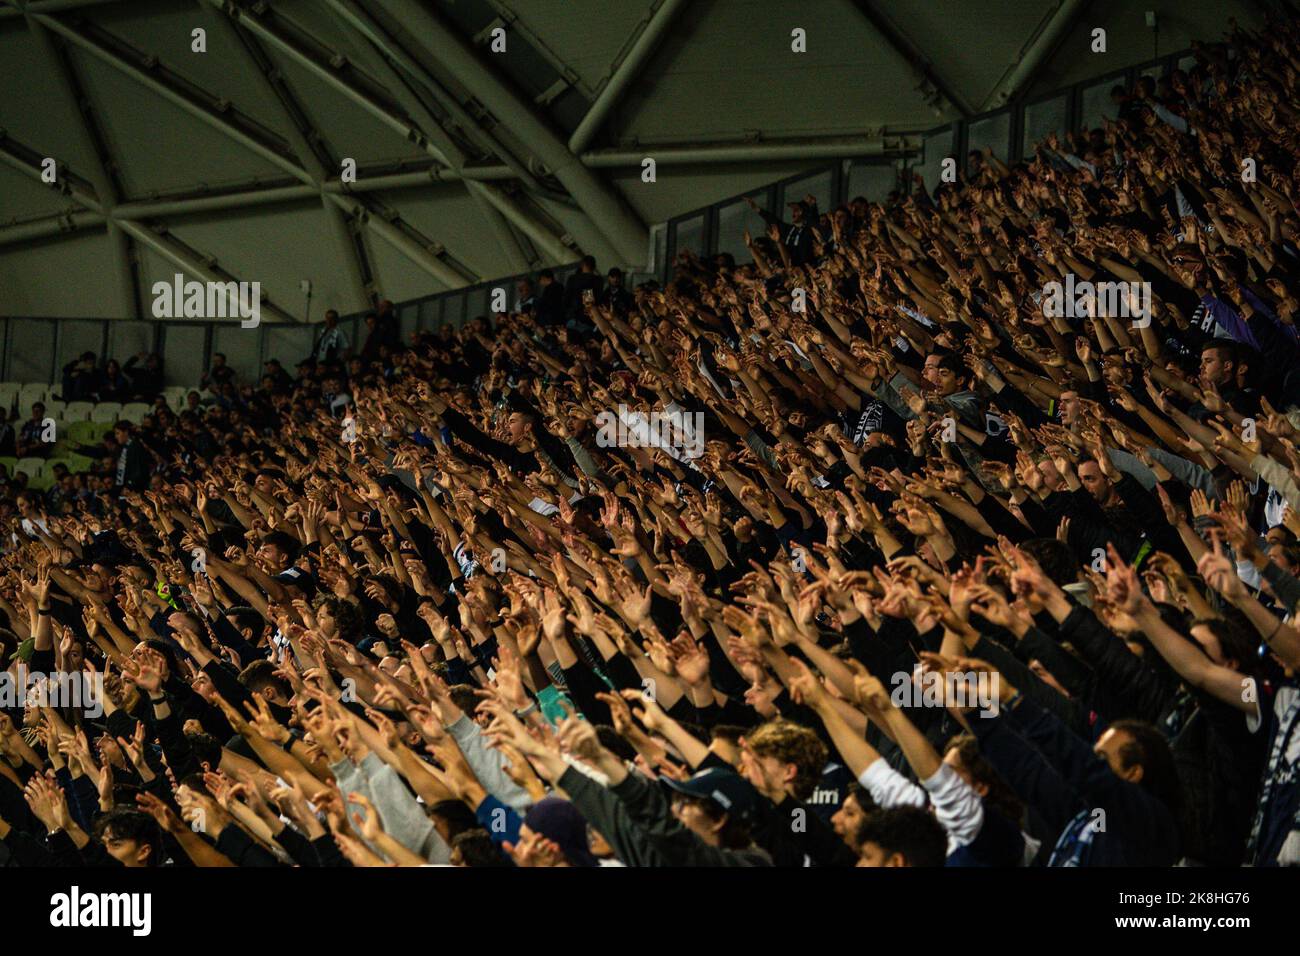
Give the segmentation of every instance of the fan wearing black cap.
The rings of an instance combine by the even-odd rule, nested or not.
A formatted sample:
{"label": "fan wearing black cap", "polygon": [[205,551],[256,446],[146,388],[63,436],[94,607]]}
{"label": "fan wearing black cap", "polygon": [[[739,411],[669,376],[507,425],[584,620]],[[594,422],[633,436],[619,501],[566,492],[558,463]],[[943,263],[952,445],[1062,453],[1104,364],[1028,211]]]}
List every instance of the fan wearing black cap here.
{"label": "fan wearing black cap", "polygon": [[520,829],[520,840],[516,843],[507,842],[503,846],[519,866],[556,866],[597,867],[599,863],[589,848],[585,821],[577,809],[568,801],[558,797],[546,797],[536,803],[529,809]]}
{"label": "fan wearing black cap", "polygon": [[614,267],[607,272],[607,283],[597,300],[600,306],[610,310],[619,315],[626,315],[634,304],[634,298],[624,285],[624,276],[621,269]]}
{"label": "fan wearing black cap", "polygon": [[752,197],[746,197],[747,204],[762,217],[769,226],[778,230],[780,244],[785,248],[790,266],[802,266],[813,259],[814,234],[813,227],[818,219],[817,199],[808,194],[803,200],[795,200],[788,203],[791,213],[791,222],[787,223],[759,207]]}

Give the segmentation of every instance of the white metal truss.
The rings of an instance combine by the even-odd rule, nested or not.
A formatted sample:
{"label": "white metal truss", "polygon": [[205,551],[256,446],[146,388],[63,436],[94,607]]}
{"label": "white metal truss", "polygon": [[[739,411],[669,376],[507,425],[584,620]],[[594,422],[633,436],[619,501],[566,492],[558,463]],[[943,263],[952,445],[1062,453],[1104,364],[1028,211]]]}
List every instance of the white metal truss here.
{"label": "white metal truss", "polygon": [[[412,118],[378,101],[373,95],[361,89],[333,65],[341,59],[337,52],[325,59],[306,50],[267,12],[262,12],[225,0],[202,0],[220,10],[242,27],[273,46],[419,147],[437,162],[451,170],[463,168],[466,158],[459,145],[455,143],[423,104],[418,104],[410,94],[398,97],[413,105],[410,112],[423,112],[431,122],[428,129],[417,124]],[[545,244],[549,255],[559,263],[568,261],[575,256],[549,228],[541,225],[536,216],[528,217],[520,210],[518,217],[535,231],[534,241]],[[515,216],[514,204],[502,195],[496,204],[506,215]],[[320,41],[312,38],[313,45],[324,47]],[[393,91],[401,95],[403,89],[399,86]]]}
{"label": "white metal truss", "polygon": [[[151,249],[196,279],[206,282],[220,283],[239,282],[237,278],[222,270],[216,259],[203,257],[181,243],[161,225],[151,227],[139,222],[115,219],[115,223],[129,236]],[[0,161],[39,182],[44,183],[42,162],[43,156],[38,152],[5,136],[0,136]],[[54,184],[48,185],[91,213],[110,219],[110,213],[96,197],[90,184],[61,166],[64,171]],[[290,323],[298,321],[294,316],[279,308],[264,295],[261,301],[260,311],[273,322]]]}
{"label": "white metal truss", "polygon": [[[299,161],[313,177],[314,185],[318,187],[332,174],[333,164],[328,145],[315,127],[285,79],[254,38],[218,10],[201,3],[210,14],[219,34],[227,40],[232,49],[243,49],[246,61],[262,76],[264,89],[279,106],[289,140]],[[351,276],[358,295],[358,304],[375,301],[376,291],[371,267],[364,243],[344,213],[322,194],[320,200],[336,243],[350,268]]]}
{"label": "white metal truss", "polygon": [[1039,70],[1064,39],[1066,35],[1090,5],[1091,0],[1058,0],[1058,6],[1043,22],[1039,30],[1017,56],[981,106],[982,111],[1002,106],[1029,87]]}
{"label": "white metal truss", "polygon": [[[392,38],[374,16],[355,0],[321,0],[340,22],[355,31],[360,41],[359,54],[384,71],[393,82],[391,89],[409,112],[426,115],[432,127],[444,133],[443,121],[435,116],[416,91],[417,87],[425,89],[448,114],[448,118],[477,143],[485,155],[495,155],[516,172],[527,189],[542,194],[543,187],[506,145],[479,124],[415,57]],[[535,213],[496,187],[479,188],[466,183],[467,192],[483,208],[491,207],[494,212],[488,216],[508,257],[514,261],[528,259],[510,229],[502,233],[498,224],[503,220],[528,238],[530,242],[556,264],[572,261],[581,251],[573,248]],[[451,169],[463,169],[466,157],[455,144],[450,143]]]}
{"label": "white metal truss", "polygon": [[878,0],[851,0],[852,4],[886,42],[908,62],[930,85],[959,111],[963,118],[968,118],[975,112],[969,100],[947,81],[936,68],[931,58],[889,17],[884,4]]}
{"label": "white metal truss", "polygon": [[[256,123],[228,102],[217,103],[217,98],[196,93],[188,86],[175,82],[160,64],[150,68],[123,55],[104,36],[92,36],[53,17],[37,15],[36,20],[87,52],[162,96],[202,122],[263,158],[314,191],[319,189],[316,179],[295,159],[292,147],[277,135]],[[372,212],[363,200],[344,201],[343,197],[330,194],[330,200],[387,241],[413,262],[450,288],[464,287],[473,281],[383,217],[359,216],[358,211]]]}
{"label": "white metal truss", "polygon": [[648,241],[647,227],[609,183],[602,180],[576,158],[547,121],[538,116],[534,108],[481,59],[476,48],[429,9],[414,0],[385,0],[377,4],[405,28],[412,41],[446,69],[491,113],[534,151],[535,156],[559,181],[624,260],[631,263],[639,260]]}
{"label": "white metal truss", "polygon": [[686,0],[662,0],[659,5],[642,24],[632,44],[602,86],[595,100],[570,137],[567,147],[575,154],[581,154],[594,139],[603,123],[629,86],[635,81],[686,4]]}

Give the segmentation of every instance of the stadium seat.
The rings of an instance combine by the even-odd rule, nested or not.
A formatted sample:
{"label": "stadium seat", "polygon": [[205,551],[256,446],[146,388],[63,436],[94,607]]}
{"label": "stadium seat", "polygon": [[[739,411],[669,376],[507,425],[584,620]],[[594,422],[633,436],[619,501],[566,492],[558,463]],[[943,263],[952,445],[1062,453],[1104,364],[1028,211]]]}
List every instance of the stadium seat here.
{"label": "stadium seat", "polygon": [[28,488],[34,491],[47,491],[54,485],[55,479],[52,473],[43,471],[41,474],[34,476],[29,475]]}
{"label": "stadium seat", "polygon": [[34,479],[44,474],[47,463],[45,459],[32,457],[22,458],[17,460],[15,468],[15,472],[25,472],[29,477],[29,479]]}
{"label": "stadium seat", "polygon": [[75,401],[67,404],[61,416],[63,420],[71,423],[76,422],[84,422],[89,421],[94,408],[94,403],[83,401]]}
{"label": "stadium seat", "polygon": [[48,416],[60,421],[66,421],[66,411],[67,403],[51,398],[46,401],[47,408],[46,411]]}
{"label": "stadium seat", "polygon": [[15,472],[18,459],[12,456],[4,456],[0,458],[0,465],[3,465],[8,475],[12,476]]}
{"label": "stadium seat", "polygon": [[0,382],[0,407],[3,407],[7,412],[12,410],[22,386],[21,383],[13,382]]}
{"label": "stadium seat", "polygon": [[25,417],[30,414],[31,406],[37,402],[45,403],[50,386],[42,383],[29,383],[21,386],[18,396],[19,413]]}
{"label": "stadium seat", "polygon": [[73,442],[81,444],[93,444],[102,433],[99,429],[100,423],[82,420],[68,422],[65,437]]}
{"label": "stadium seat", "polygon": [[105,423],[113,423],[121,417],[123,408],[122,404],[117,402],[104,402],[94,405],[91,415],[91,421]]}
{"label": "stadium seat", "polygon": [[56,450],[55,454],[47,461],[47,466],[51,469],[56,462],[63,462],[71,472],[78,473],[90,470],[94,464],[94,459],[74,452]]}
{"label": "stadium seat", "polygon": [[186,398],[190,389],[184,386],[172,386],[164,389],[162,394],[166,400],[168,405],[173,411],[178,412],[182,410],[185,406]]}
{"label": "stadium seat", "polygon": [[152,412],[152,407],[149,403],[135,402],[122,405],[120,417],[137,425],[141,423],[144,417]]}

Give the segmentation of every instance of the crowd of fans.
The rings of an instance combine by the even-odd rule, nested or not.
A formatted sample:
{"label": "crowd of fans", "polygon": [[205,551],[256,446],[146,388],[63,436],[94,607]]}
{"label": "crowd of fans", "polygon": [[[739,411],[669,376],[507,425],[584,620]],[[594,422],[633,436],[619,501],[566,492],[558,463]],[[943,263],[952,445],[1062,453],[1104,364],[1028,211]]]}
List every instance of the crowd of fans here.
{"label": "crowd of fans", "polygon": [[164,388],[164,374],[161,356],[155,352],[143,351],[127,360],[124,364],[110,357],[100,367],[94,352],[87,351],[63,367],[60,400],[67,402],[79,401],[102,402],[153,402]]}
{"label": "crowd of fans", "polygon": [[[330,316],[309,360],[241,388],[219,360],[203,382],[220,400],[118,426],[108,447],[113,469],[79,492],[47,500],[21,490],[4,502],[0,648],[11,674],[39,675],[0,715],[0,857],[15,865],[379,866],[1272,865],[1300,863],[1300,634],[1291,618],[1300,595],[1300,371],[1295,324],[1300,263],[1296,24],[1197,48],[1195,67],[1125,93],[1119,121],[1045,144],[1021,164],[973,156],[967,180],[881,205],[858,200],[823,216],[809,199],[751,243],[752,264],[682,255],[669,285],[629,289],[588,262],[563,288],[550,274],[521,286],[509,313],[401,341],[388,303],[370,317],[359,353]],[[1043,308],[1044,290],[1068,280],[1151,290],[1145,319],[1086,293],[1062,316]],[[66,674],[84,674],[103,696],[70,702]]]}

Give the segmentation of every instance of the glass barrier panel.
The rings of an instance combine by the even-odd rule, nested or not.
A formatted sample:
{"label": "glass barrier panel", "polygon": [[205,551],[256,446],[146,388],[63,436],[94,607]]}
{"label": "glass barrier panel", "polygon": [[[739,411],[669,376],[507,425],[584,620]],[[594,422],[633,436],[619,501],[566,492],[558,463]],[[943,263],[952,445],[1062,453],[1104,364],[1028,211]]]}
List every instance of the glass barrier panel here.
{"label": "glass barrier panel", "polygon": [[940,184],[944,158],[954,158],[960,168],[960,161],[954,155],[953,128],[944,127],[940,130],[924,135],[923,140],[923,163],[913,168],[922,175],[927,191],[932,192]]}
{"label": "glass barrier panel", "polygon": [[200,379],[207,370],[205,350],[208,329],[205,324],[191,325],[166,325],[162,331],[163,337],[162,351],[164,380],[167,386],[183,386],[197,388]]}
{"label": "glass barrier panel", "polygon": [[1031,157],[1036,145],[1053,133],[1063,135],[1066,131],[1068,116],[1068,96],[1063,94],[1045,100],[1027,105],[1023,113],[1022,156]]}
{"label": "glass barrier panel", "polygon": [[896,188],[898,183],[897,172],[892,164],[853,164],[848,171],[845,199],[846,203],[859,195],[871,202],[882,202],[887,198],[890,192]]}
{"label": "glass barrier panel", "polygon": [[675,254],[688,250],[702,256],[708,251],[704,249],[704,229],[705,219],[704,215],[700,214],[676,223]]}
{"label": "glass barrier panel", "polygon": [[990,147],[994,156],[1005,163],[1008,159],[1012,117],[1008,110],[970,122],[968,127],[967,152],[981,152]]}
{"label": "glass barrier panel", "polygon": [[782,192],[781,209],[772,211],[783,220],[790,221],[788,203],[804,200],[806,195],[811,195],[817,200],[819,212],[823,213],[833,207],[833,172],[828,169],[784,185]]}
{"label": "glass barrier panel", "polygon": [[[742,199],[721,207],[718,213],[716,251],[730,253],[736,258],[737,262],[748,261],[749,253],[744,241],[744,234],[747,229],[752,236],[762,235],[766,227],[763,218]],[[760,204],[766,199],[762,191],[751,195],[755,202]]]}

